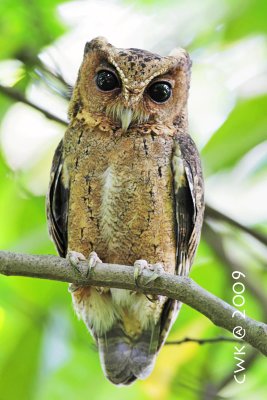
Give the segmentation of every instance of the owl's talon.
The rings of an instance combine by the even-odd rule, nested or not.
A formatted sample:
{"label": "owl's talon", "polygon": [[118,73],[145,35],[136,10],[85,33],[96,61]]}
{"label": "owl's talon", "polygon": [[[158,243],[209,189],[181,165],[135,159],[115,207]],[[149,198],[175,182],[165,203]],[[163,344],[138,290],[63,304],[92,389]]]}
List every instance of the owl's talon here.
{"label": "owl's talon", "polygon": [[159,277],[164,271],[163,265],[160,263],[152,264],[148,264],[146,260],[136,260],[134,264],[134,278],[136,286],[139,287],[138,284],[138,278],[142,275],[142,271],[146,269],[153,273],[146,283],[146,285],[152,281],[153,281]]}
{"label": "owl's talon", "polygon": [[[95,267],[98,262],[102,264],[102,260],[98,257],[97,253],[93,251],[93,252],[90,253],[88,259],[88,268],[86,276],[88,277],[92,269],[95,268]],[[104,287],[95,287],[95,290],[101,295],[109,292],[110,290],[110,288]]]}
{"label": "owl's talon", "polygon": [[146,285],[151,282],[155,280],[159,277],[165,272],[164,269],[163,265],[160,263],[155,263],[157,264],[153,264],[149,265],[149,270],[153,272],[152,276],[150,277],[146,283]]}
{"label": "owl's talon", "polygon": [[[150,265],[149,266],[150,271],[154,271],[152,275],[145,284],[146,285],[151,282],[157,279],[161,274],[165,272],[164,269],[163,265],[161,263],[158,263]],[[147,299],[153,303],[159,300],[161,296],[157,295],[146,295]]]}
{"label": "owl's talon", "polygon": [[84,271],[81,267],[79,263],[81,262],[79,261],[86,261],[86,260],[85,256],[81,253],[74,251],[69,251],[67,254],[66,258],[69,262],[71,266],[75,269],[75,271],[82,275],[84,275]]}
{"label": "owl's talon", "polygon": [[139,287],[138,280],[142,274],[143,270],[147,269],[151,272],[153,272],[151,276],[147,281],[145,284],[146,285],[155,280],[163,273],[164,273],[164,268],[162,264],[160,263],[152,264],[148,264],[146,260],[137,260],[134,264],[134,278],[136,286]]}
{"label": "owl's talon", "polygon": [[146,295],[145,293],[146,298],[151,302],[154,303],[158,301],[159,300],[159,296],[157,295]]}
{"label": "owl's talon", "polygon": [[108,287],[95,287],[95,290],[101,295],[106,294],[110,292],[110,288]]}
{"label": "owl's talon", "polygon": [[[78,263],[81,261],[87,261],[85,257],[82,253],[80,253],[73,251],[69,251],[66,258],[67,258],[73,268],[82,276],[88,278],[89,275],[91,271],[95,266],[97,262],[102,262],[99,257],[98,257],[96,252],[92,252],[89,254],[88,261],[86,268],[80,267],[82,266]],[[69,286],[68,290],[71,294],[75,292],[82,287],[79,285],[75,283],[71,283]],[[96,288],[96,289],[100,294],[105,293],[106,289],[107,288]]]}
{"label": "owl's talon", "polygon": [[[91,271],[95,266],[97,262],[102,262],[99,258],[96,252],[91,252],[89,255],[88,259],[88,263],[86,267],[81,265],[79,261],[87,261],[84,255],[81,253],[73,251],[69,251],[66,257],[72,267],[83,277],[89,278],[88,277]],[[76,289],[72,290],[72,288],[70,289],[72,292]]]}
{"label": "owl's talon", "polygon": [[[163,265],[160,263],[152,264],[148,264],[146,260],[137,260],[134,264],[134,279],[136,287],[139,288],[139,285],[138,280],[142,274],[143,270],[144,270],[146,269],[154,273],[150,277],[145,284],[146,285],[151,282],[157,279],[164,271]],[[160,296],[156,295],[145,295],[149,301],[154,302],[158,300]]]}
{"label": "owl's talon", "polygon": [[[73,251],[69,251],[67,254],[66,258],[69,262],[76,272],[83,276],[84,272],[79,263],[81,262],[79,261],[86,261],[86,260],[85,256],[81,253]],[[68,288],[68,290],[70,293],[74,293],[75,292],[82,286],[75,283],[71,283]]]}
{"label": "owl's talon", "polygon": [[139,281],[141,274],[142,276],[142,271],[145,269],[149,269],[149,266],[146,260],[140,259],[141,260],[136,260],[134,264],[134,281],[137,288],[139,288],[139,286],[138,279]]}
{"label": "owl's talon", "polygon": [[69,284],[68,291],[71,293],[73,293],[77,291],[81,286],[74,283],[70,283],[72,284]]}
{"label": "owl's talon", "polygon": [[97,253],[93,251],[93,252],[90,253],[88,259],[88,269],[86,275],[86,277],[88,277],[92,269],[95,268],[95,267],[98,262],[101,263],[102,263],[102,260],[98,257]]}

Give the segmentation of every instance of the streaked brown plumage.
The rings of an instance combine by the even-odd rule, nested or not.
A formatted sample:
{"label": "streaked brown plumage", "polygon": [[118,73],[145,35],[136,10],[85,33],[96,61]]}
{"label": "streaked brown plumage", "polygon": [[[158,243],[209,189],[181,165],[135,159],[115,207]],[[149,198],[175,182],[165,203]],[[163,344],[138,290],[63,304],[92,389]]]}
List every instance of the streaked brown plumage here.
{"label": "streaked brown plumage", "polygon": [[[47,206],[50,232],[61,256],[65,257],[68,251],[78,251],[87,257],[94,250],[103,262],[133,265],[137,259],[146,259],[150,264],[161,263],[166,272],[188,275],[200,237],[204,209],[203,184],[200,160],[194,143],[187,132],[187,103],[191,64],[188,54],[182,49],[175,50],[169,57],[162,57],[139,49],[117,49],[102,38],[97,38],[86,44],[84,58],[74,90],[69,111],[70,123],[65,135],[54,156]],[[129,384],[138,378],[143,379],[151,372],[156,355],[177,315],[180,303],[161,296],[154,302],[149,301],[144,295],[123,290],[82,287],[72,292],[74,307],[96,340],[105,374],[114,384]],[[111,90],[100,90],[101,78],[117,80],[118,86]],[[162,102],[153,101],[154,93],[163,89],[170,97]]]}

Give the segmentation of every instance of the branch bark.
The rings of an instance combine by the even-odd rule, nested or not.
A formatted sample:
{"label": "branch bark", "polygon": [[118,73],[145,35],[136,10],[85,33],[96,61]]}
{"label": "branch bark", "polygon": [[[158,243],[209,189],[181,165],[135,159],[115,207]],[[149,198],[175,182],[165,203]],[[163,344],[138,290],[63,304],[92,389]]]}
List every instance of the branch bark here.
{"label": "branch bark", "polygon": [[[201,287],[190,278],[164,273],[154,280],[150,281],[152,274],[150,271],[145,270],[140,277],[138,288],[136,286],[134,278],[133,267],[114,264],[98,263],[91,273],[87,276],[87,262],[80,262],[79,267],[82,272],[78,273],[69,263],[66,259],[55,256],[45,255],[29,255],[0,251],[0,273],[9,276],[22,276],[54,280],[85,285],[110,287],[119,288],[137,291],[147,294],[163,295],[173,299],[176,299],[190,306],[204,315],[216,325],[224,328],[232,333],[236,327],[241,327],[240,332],[245,334],[243,340],[250,344],[265,355],[267,355],[267,325],[247,317],[244,318],[235,308],[218,298]],[[242,338],[238,333],[237,338]]]}
{"label": "branch bark", "polygon": [[18,102],[21,102],[31,107],[44,114],[47,118],[63,125],[67,127],[68,123],[55,115],[35,104],[30,101],[19,91],[10,87],[5,87],[7,86],[0,85],[0,93],[1,93],[10,98]]}

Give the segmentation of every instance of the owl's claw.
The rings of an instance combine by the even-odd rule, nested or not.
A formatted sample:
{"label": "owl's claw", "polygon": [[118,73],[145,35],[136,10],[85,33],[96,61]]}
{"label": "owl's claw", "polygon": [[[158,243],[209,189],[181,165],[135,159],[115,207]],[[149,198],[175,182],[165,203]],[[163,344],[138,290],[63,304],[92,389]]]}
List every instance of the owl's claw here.
{"label": "owl's claw", "polygon": [[136,260],[134,264],[134,279],[136,287],[139,288],[139,284],[138,281],[141,275],[142,275],[142,271],[149,268],[147,261],[145,260],[139,259],[141,260]]}
{"label": "owl's claw", "polygon": [[86,260],[85,256],[81,253],[74,251],[69,251],[66,257],[69,262],[74,269],[82,275],[84,274],[84,272],[81,268],[79,262],[82,261],[86,261]]}
{"label": "owl's claw", "polygon": [[161,263],[158,263],[150,265],[150,270],[154,272],[153,273],[151,277],[147,282],[147,284],[152,281],[156,280],[159,277],[165,272],[164,269],[163,265]]}
{"label": "owl's claw", "polygon": [[[139,288],[139,283],[138,281],[144,270],[147,269],[153,272],[153,273],[149,279],[147,280],[146,285],[151,282],[157,279],[164,271],[163,265],[160,263],[152,264],[148,264],[146,260],[136,260],[134,264],[134,279],[136,287]],[[153,295],[150,297],[146,295],[147,299],[153,302],[159,299],[157,295]]]}
{"label": "owl's claw", "polygon": [[68,289],[69,292],[72,293],[76,292],[77,290],[81,288],[81,286],[74,283],[70,283]]}
{"label": "owl's claw", "polygon": [[88,268],[86,276],[87,278],[89,275],[91,270],[96,267],[97,262],[102,263],[101,259],[98,257],[97,253],[93,251],[93,252],[90,253],[88,259]]}
{"label": "owl's claw", "polygon": [[[88,277],[90,273],[90,272],[95,266],[97,262],[102,262],[98,257],[96,252],[92,252],[89,254],[87,266],[85,268],[81,266],[80,261],[87,261],[84,255],[81,253],[74,251],[69,251],[66,257],[69,262],[71,265],[75,270],[77,272],[83,277]],[[80,288],[81,286],[74,283],[73,283],[69,285],[69,292],[74,292]]]}
{"label": "owl's claw", "polygon": [[[66,258],[74,269],[77,272],[81,275],[83,276],[84,275],[84,271],[82,270],[80,265],[79,262],[82,261],[86,261],[86,260],[85,256],[81,253],[74,251],[68,251]],[[78,285],[75,283],[71,283],[68,288],[68,292],[73,293],[77,291],[81,286],[82,285]]]}
{"label": "owl's claw", "polygon": [[152,264],[148,264],[146,260],[136,260],[134,264],[134,278],[136,286],[139,287],[138,280],[142,274],[143,270],[147,269],[148,270],[154,273],[152,275],[146,283],[146,285],[152,281],[153,281],[159,277],[164,271],[163,265],[160,263]]}

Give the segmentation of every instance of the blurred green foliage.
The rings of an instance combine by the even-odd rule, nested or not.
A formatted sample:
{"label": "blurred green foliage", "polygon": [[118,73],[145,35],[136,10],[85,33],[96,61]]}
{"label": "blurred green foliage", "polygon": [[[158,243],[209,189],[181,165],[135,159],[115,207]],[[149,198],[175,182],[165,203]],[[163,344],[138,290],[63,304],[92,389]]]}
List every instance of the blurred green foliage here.
{"label": "blurred green foliage", "polygon": [[40,0],[36,1],[16,0],[3,0],[0,4],[1,25],[0,26],[0,55],[1,59],[16,58],[23,61],[33,61],[38,54],[41,48],[51,43],[58,36],[64,32],[63,27],[56,15],[56,7],[60,2],[56,0]]}
{"label": "blurred green foliage", "polygon": [[235,1],[231,0],[226,0],[231,8],[231,12],[229,14],[225,31],[225,37],[226,41],[231,41],[239,39],[247,35],[263,33],[267,32],[266,18],[267,12],[267,3],[263,0],[239,0]]}
{"label": "blurred green foliage", "polygon": [[[25,278],[0,277],[0,400],[30,400],[123,399],[194,400],[216,398],[206,393],[217,392],[216,387],[222,387],[221,395],[231,399],[265,399],[267,390],[266,373],[266,361],[260,354],[246,368],[246,384],[238,385],[233,381],[233,372],[235,368],[234,345],[222,343],[199,346],[191,343],[175,346],[165,346],[158,358],[155,370],[149,379],[127,388],[116,388],[106,381],[101,370],[97,353],[90,336],[74,314],[66,284]],[[41,49],[54,41],[67,30],[59,20],[56,7],[60,1],[52,0],[29,1],[23,0],[3,0],[0,4],[0,60],[17,59],[23,62],[24,74],[19,86],[23,91],[31,78],[31,70],[38,62],[36,58]],[[19,173],[13,171],[2,154],[0,160],[0,249],[29,253],[55,254],[55,250],[49,238],[46,225],[44,196],[35,196],[26,189]],[[226,120],[211,137],[204,147],[202,153],[206,175],[220,178],[220,174],[231,173],[238,164],[252,149],[266,141],[267,135],[267,95],[238,99]],[[229,224],[213,220],[211,225],[220,239],[233,265],[240,263],[246,272],[246,312],[254,318],[266,318],[266,309],[249,284],[254,283],[260,293],[264,292],[266,281],[266,264],[263,246],[237,228],[232,228]],[[259,0],[233,1],[223,1],[227,11],[218,23],[223,28],[218,30],[211,29],[207,20],[207,32],[192,40],[188,48],[195,51],[200,46],[207,48],[215,42],[222,51],[228,46],[251,35],[266,34],[267,2]],[[191,277],[208,290],[231,303],[232,299],[232,285],[231,270],[205,230]],[[170,335],[170,339],[179,339],[187,336],[202,338],[225,334],[201,315],[184,305]],[[257,175],[262,182],[267,176],[267,159],[265,156],[258,167],[248,173]],[[157,10],[173,3],[149,0],[140,0],[135,3],[152,9],[156,3]],[[0,94],[0,116],[2,120],[13,101]],[[266,231],[266,218],[256,225]],[[247,344],[246,349],[248,355],[252,350]]]}
{"label": "blurred green foliage", "polygon": [[266,109],[267,99],[267,95],[240,101],[235,107],[228,117],[224,124],[216,131],[204,148],[202,152],[206,167],[206,174],[212,174],[224,169],[233,167],[248,152],[256,146],[266,140],[267,114],[263,111]]}

